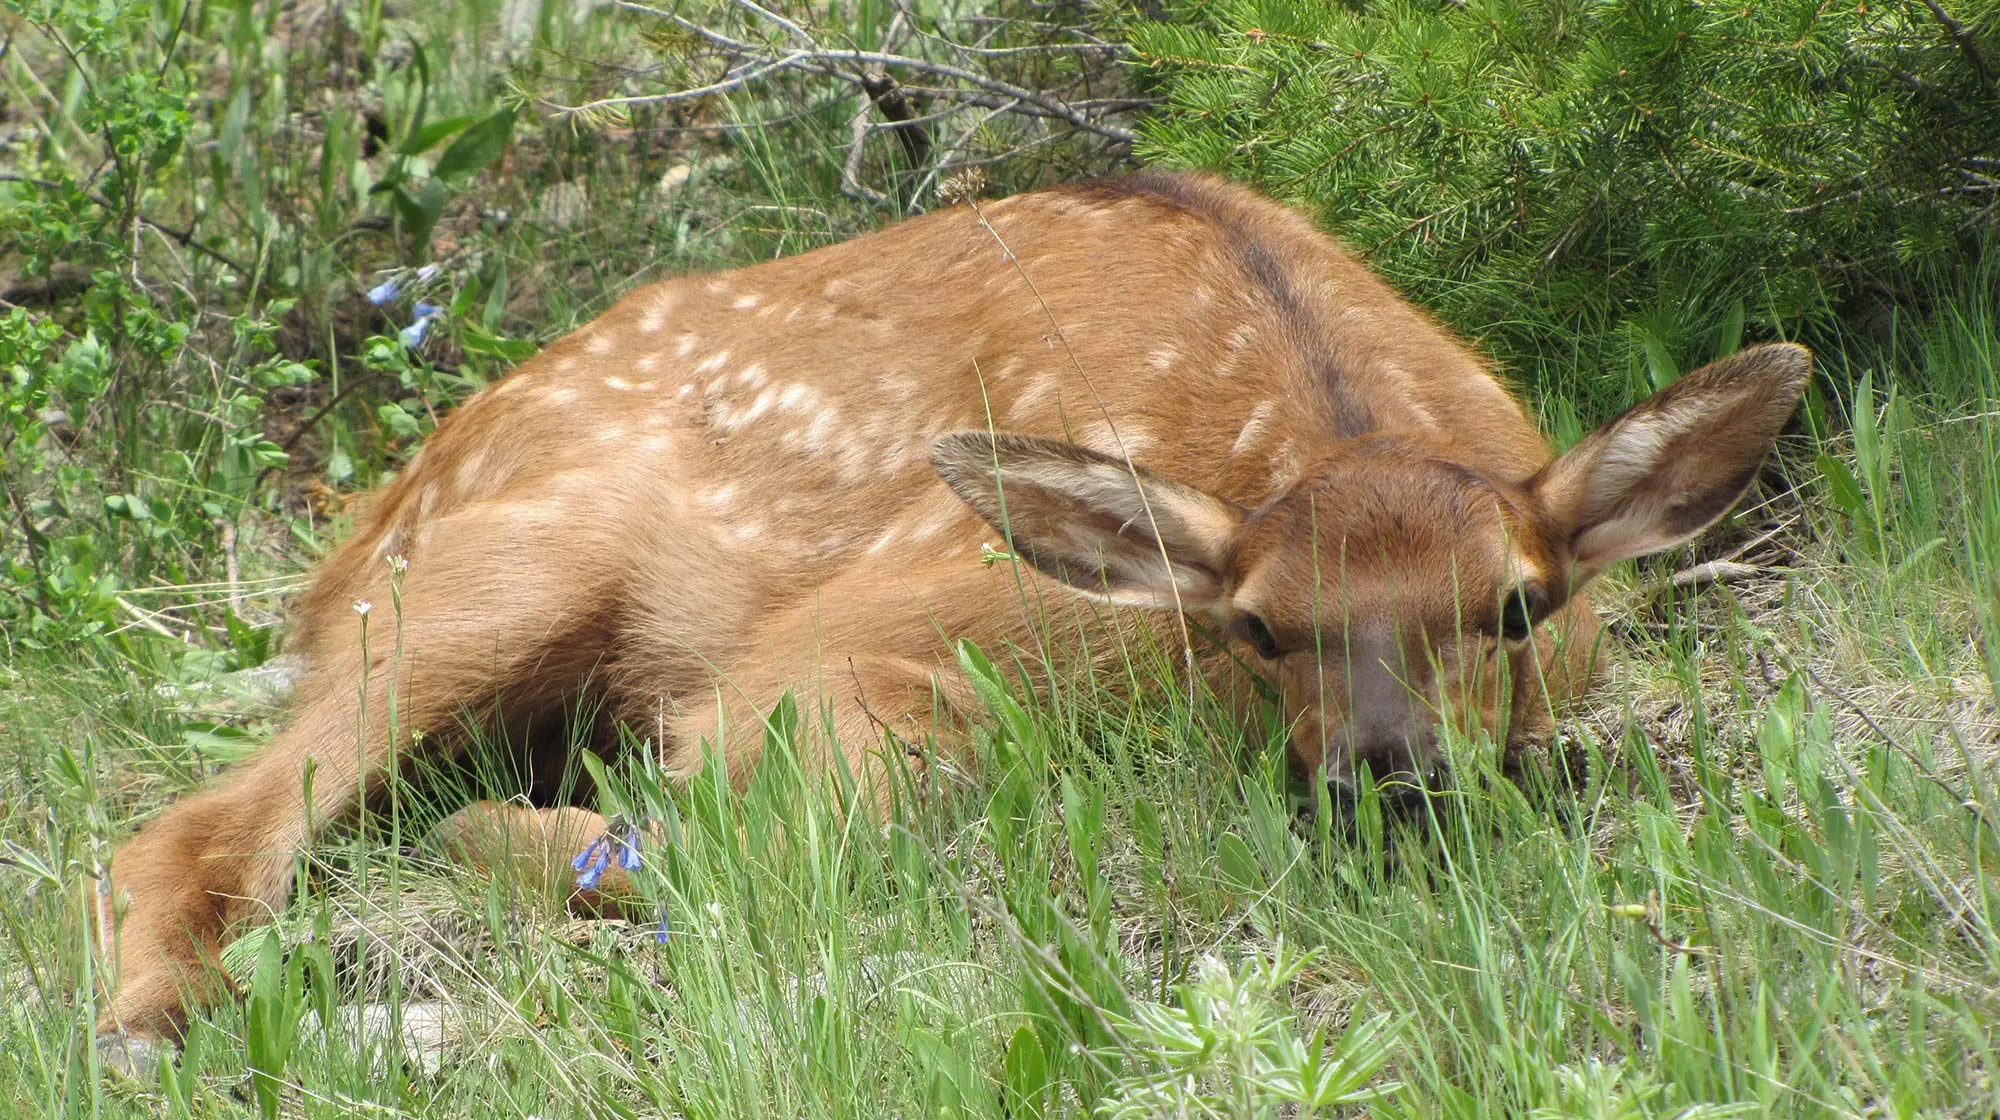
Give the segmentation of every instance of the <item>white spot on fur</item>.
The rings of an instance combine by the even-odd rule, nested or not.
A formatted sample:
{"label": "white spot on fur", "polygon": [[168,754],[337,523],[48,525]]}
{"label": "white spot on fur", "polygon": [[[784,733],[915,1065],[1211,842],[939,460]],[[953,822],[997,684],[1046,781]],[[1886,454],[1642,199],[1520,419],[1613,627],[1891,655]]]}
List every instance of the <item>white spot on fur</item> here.
{"label": "white spot on fur", "polygon": [[626,435],[623,428],[615,426],[611,426],[600,430],[596,436],[597,441],[601,443],[615,442],[620,440]]}
{"label": "white spot on fur", "polygon": [[1286,440],[1280,446],[1277,453],[1273,456],[1271,478],[1274,488],[1288,489],[1297,482],[1301,475],[1305,457],[1292,440]]}
{"label": "white spot on fur", "polygon": [[669,313],[677,302],[677,298],[670,290],[661,290],[652,304],[642,316],[637,329],[644,333],[656,333],[664,329]]}
{"label": "white spot on fur", "polygon": [[1232,453],[1240,454],[1250,449],[1261,439],[1267,430],[1274,406],[1272,402],[1266,401],[1256,406],[1251,413],[1232,446]]}
{"label": "white spot on fur", "polygon": [[872,440],[851,435],[843,439],[840,457],[840,469],[843,479],[850,483],[858,483],[870,477],[878,463],[878,445]]}
{"label": "white spot on fur", "polygon": [[1171,368],[1179,359],[1180,355],[1178,350],[1171,346],[1164,346],[1151,352],[1147,357],[1146,362],[1155,369],[1164,370]]}
{"label": "white spot on fur", "polygon": [[756,388],[764,385],[767,379],[763,367],[760,363],[752,363],[736,375],[738,383],[750,388]]}
{"label": "white spot on fur", "polygon": [[1118,430],[1106,420],[1096,420],[1083,425],[1078,432],[1076,441],[1079,445],[1109,456],[1121,458],[1137,457],[1156,443],[1150,436],[1136,430]]}
{"label": "white spot on fur", "polygon": [[546,398],[549,403],[557,405],[568,405],[573,403],[577,400],[578,394],[574,389],[566,388],[560,388],[549,391]]}
{"label": "white spot on fur", "polygon": [[731,429],[745,425],[755,421],[771,408],[776,401],[778,394],[774,388],[765,388],[755,399],[749,408],[726,425]]}
{"label": "white spot on fur", "polygon": [[600,333],[589,339],[586,345],[588,352],[595,355],[606,355],[612,351],[614,344],[613,340],[608,334]]}
{"label": "white spot on fur", "polygon": [[719,277],[710,279],[704,283],[704,288],[709,294],[719,295],[728,291],[729,285],[727,281]]}
{"label": "white spot on fur", "polygon": [[481,488],[489,469],[487,452],[479,451],[474,453],[461,463],[456,472],[454,484],[456,491],[462,496],[471,495]]}
{"label": "white spot on fur", "polygon": [[1032,415],[1043,402],[1057,390],[1057,380],[1052,376],[1044,376],[1029,383],[1009,409],[1009,418],[1016,421],[1025,419]]}
{"label": "white spot on fur", "polygon": [[565,357],[558,360],[554,363],[554,368],[559,372],[569,372],[574,370],[578,364],[575,358]]}
{"label": "white spot on fur", "polygon": [[1250,324],[1243,324],[1234,329],[1228,337],[1226,345],[1230,351],[1239,351],[1247,348],[1254,342],[1258,332],[1255,326]]}
{"label": "white spot on fur", "polygon": [[761,299],[757,294],[746,294],[737,298],[732,305],[736,310],[749,310],[757,307]]}
{"label": "white spot on fur", "polygon": [[562,522],[564,512],[562,503],[555,501],[508,502],[498,508],[499,517],[517,526],[541,526]]}
{"label": "white spot on fur", "polygon": [[604,383],[606,387],[616,391],[624,392],[630,390],[632,385],[624,379],[619,377],[610,377],[605,379]]}
{"label": "white spot on fur", "polygon": [[684,333],[678,337],[676,344],[676,355],[683,358],[690,356],[698,345],[698,337],[691,333]]}
{"label": "white spot on fur", "polygon": [[704,359],[694,367],[694,372],[698,374],[706,374],[719,369],[726,364],[730,356],[730,351],[725,348]]}
{"label": "white spot on fur", "polygon": [[829,408],[816,415],[805,430],[804,438],[807,449],[815,455],[823,453],[826,449],[827,438],[837,420],[838,414],[837,409]]}
{"label": "white spot on fur", "polygon": [[739,540],[748,541],[761,536],[764,530],[760,522],[747,522],[735,527],[733,534]]}
{"label": "white spot on fur", "polygon": [[696,501],[703,506],[713,509],[725,508],[732,503],[736,488],[734,484],[725,484],[719,487],[703,490],[696,495]]}
{"label": "white spot on fur", "polygon": [[898,528],[892,526],[880,535],[867,551],[871,554],[877,554],[889,547],[895,541],[899,534]]}
{"label": "white spot on fur", "polygon": [[676,399],[685,399],[692,395],[695,385],[694,383],[690,382],[681,385],[676,393]]}
{"label": "white spot on fur", "polygon": [[942,502],[934,502],[926,514],[917,524],[912,533],[912,539],[920,543],[929,541],[949,531],[964,508],[957,500],[948,496]]}

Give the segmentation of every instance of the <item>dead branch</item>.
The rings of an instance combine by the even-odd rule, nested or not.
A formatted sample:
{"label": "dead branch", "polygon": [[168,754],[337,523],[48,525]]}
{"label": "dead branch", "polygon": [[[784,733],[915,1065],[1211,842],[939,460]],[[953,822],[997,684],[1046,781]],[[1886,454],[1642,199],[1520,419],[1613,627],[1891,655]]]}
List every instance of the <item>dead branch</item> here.
{"label": "dead branch", "polygon": [[[973,97],[1013,104],[1012,112],[1051,119],[1122,144],[1136,140],[1134,131],[1104,118],[1135,106],[1133,99],[1107,99],[1081,107],[1047,91],[1033,89],[957,64],[905,53],[826,46],[802,25],[751,0],[732,0],[735,7],[778,32],[791,43],[786,47],[736,36],[683,15],[634,0],[612,0],[617,7],[670,23],[733,60],[724,78],[703,87],[660,94],[607,98],[576,107],[553,107],[560,113],[577,113],[690,100],[731,92],[790,72],[830,77],[853,85],[895,125],[916,118],[906,101],[913,90],[892,75],[913,74],[941,83],[924,89],[923,93],[941,100],[970,102]],[[966,47],[926,31],[923,38],[967,59],[1011,56],[1015,48]],[[1089,53],[1114,61],[1126,48],[1093,44],[1061,44],[1068,54]],[[899,129],[898,138],[908,150],[914,140]]]}

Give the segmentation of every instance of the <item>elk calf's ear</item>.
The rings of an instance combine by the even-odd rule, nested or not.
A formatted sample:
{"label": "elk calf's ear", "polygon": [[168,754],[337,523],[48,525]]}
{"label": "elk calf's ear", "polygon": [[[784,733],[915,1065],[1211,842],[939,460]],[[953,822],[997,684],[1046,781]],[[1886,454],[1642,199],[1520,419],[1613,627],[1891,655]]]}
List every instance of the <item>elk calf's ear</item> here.
{"label": "elk calf's ear", "polygon": [[1689,539],[1723,515],[1748,488],[1800,398],[1811,372],[1811,353],[1796,344],[1770,344],[1751,348],[1688,374],[1588,436],[1530,480],[1530,489],[1569,543],[1577,575],[1585,579],[1618,560],[1658,551]]}
{"label": "elk calf's ear", "polygon": [[1240,507],[1195,489],[1160,478],[1120,460],[1071,444],[1015,434],[969,431],[947,435],[934,445],[930,461],[945,482],[1009,541],[1014,551],[1040,570],[1088,596],[1118,605],[1165,609],[1207,610],[1221,601],[1228,548],[1244,517]]}

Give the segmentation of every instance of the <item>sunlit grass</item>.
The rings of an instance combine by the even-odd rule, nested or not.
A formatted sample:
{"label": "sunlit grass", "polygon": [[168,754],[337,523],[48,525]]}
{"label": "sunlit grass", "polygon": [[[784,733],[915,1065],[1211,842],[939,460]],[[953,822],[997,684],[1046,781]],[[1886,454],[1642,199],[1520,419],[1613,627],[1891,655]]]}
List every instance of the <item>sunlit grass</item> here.
{"label": "sunlit grass", "polygon": [[[439,860],[417,838],[465,798],[517,795],[526,782],[495,735],[458,771],[421,775],[301,860],[295,901],[226,955],[246,995],[198,1018],[182,1054],[147,1085],[101,1078],[92,1050],[94,968],[71,885],[141,818],[262,742],[278,716],[215,683],[257,648],[226,656],[129,628],[0,663],[0,1098],[21,1115],[842,1116],[1292,1115],[1278,1101],[1322,1100],[1325,1114],[1426,1117],[1989,1116],[2000,1103],[1994,1039],[2000,987],[1994,763],[2000,718],[2000,276],[1989,270],[1912,312],[1884,356],[1823,354],[1824,388],[1782,450],[1782,485],[1696,551],[1610,576],[1600,595],[1619,642],[1609,679],[1560,729],[1589,767],[1579,788],[1500,779],[1490,742],[1449,743],[1460,785],[1424,812],[1393,814],[1370,795],[1339,821],[1289,772],[1280,744],[1244,732],[1176,675],[1177,655],[1135,646],[1114,672],[1028,691],[1007,670],[1010,650],[965,651],[985,706],[974,759],[909,777],[886,824],[849,810],[865,791],[809,780],[794,751],[811,710],[773,713],[768,764],[739,792],[708,772],[676,786],[632,751],[601,777],[579,764],[567,778],[586,801],[656,822],[668,839],[645,846],[640,904],[621,917],[580,920],[516,879],[478,876]],[[532,175],[470,205],[515,211],[515,225],[479,235],[481,304],[500,291],[489,327],[523,337],[557,336],[652,271],[752,260],[840,238],[880,218],[836,197],[841,113],[801,140],[747,134],[725,165],[690,144],[698,202],[661,206],[657,160],[545,137]],[[353,294],[355,264],[395,265],[394,250],[344,226],[363,209],[364,157],[335,145],[323,156],[275,148],[258,161],[201,165],[231,208],[321,189],[316,222],[278,225],[263,250],[328,312]],[[245,521],[243,579],[190,567],[171,626],[198,626],[218,601],[243,593],[258,616],[328,537],[326,521],[267,509]],[[437,50],[438,113],[484,111],[498,79],[492,10],[441,5],[412,18]],[[360,483],[402,447],[375,411],[336,409],[301,452],[321,474],[346,453]],[[538,65],[617,54],[617,23],[565,15],[540,31]],[[1666,584],[1677,567],[1731,553],[1752,571],[1695,592]],[[566,173],[591,184],[586,220],[555,223],[541,200]],[[247,56],[266,30],[216,22],[205,50]],[[1538,403],[1559,440],[1595,419],[1554,398]],[[245,108],[273,132],[291,110],[276,97]],[[471,383],[418,387],[443,404]]]}
{"label": "sunlit grass", "polygon": [[[1994,532],[1993,420],[1914,403],[1876,448],[1892,486],[1861,524],[1802,476],[1791,561],[1743,583],[1648,600],[1648,575],[1613,582],[1607,605],[1632,614],[1611,680],[1564,732],[1593,762],[1584,789],[1537,793],[1494,778],[1487,743],[1453,743],[1462,783],[1429,814],[1382,814],[1365,798],[1351,827],[1306,815],[1277,745],[1247,739],[1199,696],[1100,678],[1033,695],[968,651],[989,711],[977,762],[905,788],[888,827],[846,810],[864,791],[813,783],[790,753],[805,712],[774,712],[767,763],[741,792],[705,774],[676,787],[638,757],[605,773],[599,805],[663,822],[667,842],[648,845],[633,917],[580,921],[513,885],[396,852],[381,826],[346,830],[305,864],[306,888],[269,931],[252,931],[232,954],[249,995],[209,1014],[159,1086],[104,1085],[87,1077],[91,1021],[76,914],[47,886],[5,911],[4,966],[22,994],[0,1022],[0,1044],[24,1056],[5,1091],[23,1107],[120,1111],[342,1113],[364,1105],[438,1115],[1076,1115],[1173,1099],[1190,1115],[1272,1115],[1288,1062],[1349,1060],[1373,1115],[1751,1115],[1977,1115],[1994,1104],[1995,932],[1992,685],[1984,658]],[[54,664],[18,664],[4,693],[14,761],[9,797],[8,840],[52,865],[78,858],[134,804],[154,805],[193,774],[154,779],[164,697],[128,687],[123,717],[108,669],[65,683]],[[1270,1003],[1266,1042],[1214,1041],[1244,1064],[1177,1058],[1196,1000]],[[1970,317],[1943,318],[1924,358],[1990,395],[1996,339]],[[409,836],[468,794],[506,795],[513,779],[499,766],[413,787],[403,804]],[[400,1010],[409,1044],[358,1023],[356,1004]],[[1161,680],[1176,659],[1140,651],[1129,673]],[[82,792],[63,788],[63,749],[91,767]],[[1951,540],[1909,564],[1913,535]],[[1791,448],[1794,474],[1816,468],[1813,447]],[[1847,438],[1822,447],[1854,464]]]}

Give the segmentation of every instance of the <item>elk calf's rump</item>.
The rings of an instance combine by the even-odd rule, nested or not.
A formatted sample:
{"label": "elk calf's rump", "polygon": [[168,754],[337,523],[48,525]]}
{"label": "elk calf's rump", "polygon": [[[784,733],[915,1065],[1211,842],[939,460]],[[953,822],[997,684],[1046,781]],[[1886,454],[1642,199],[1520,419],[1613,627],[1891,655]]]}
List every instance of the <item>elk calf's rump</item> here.
{"label": "elk calf's rump", "polygon": [[[1278,690],[1297,766],[1347,784],[1363,762],[1374,775],[1426,782],[1438,763],[1436,712],[1460,713],[1523,741],[1589,676],[1596,621],[1579,588],[1610,563],[1683,542],[1722,515],[1751,482],[1809,378],[1810,356],[1796,345],[1760,345],[1690,374],[1554,458],[1519,404],[1474,355],[1296,214],[1251,191],[1205,176],[1152,173],[943,210],[840,245],[727,273],[681,277],[639,290],[459,408],[374,502],[304,596],[293,641],[310,662],[284,732],[213,786],[172,806],[119,849],[94,893],[112,980],[100,1031],[120,1040],[173,1034],[190,1006],[220,990],[209,967],[230,927],[283,902],[294,853],[411,749],[392,752],[384,719],[393,684],[402,726],[425,734],[418,751],[452,752],[460,713],[489,710],[511,724],[556,712],[588,681],[674,770],[692,769],[712,742],[740,780],[763,749],[760,716],[792,689],[834,732],[808,749],[882,786],[885,731],[950,752],[963,742],[968,688],[953,666],[952,639],[1028,647],[1121,626],[1155,626],[1177,646],[1180,613],[1204,624],[1200,669],[1232,696],[1247,666]],[[388,603],[392,556],[402,558],[401,642],[359,643],[354,603]],[[982,564],[988,544],[1019,561]]]}

